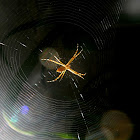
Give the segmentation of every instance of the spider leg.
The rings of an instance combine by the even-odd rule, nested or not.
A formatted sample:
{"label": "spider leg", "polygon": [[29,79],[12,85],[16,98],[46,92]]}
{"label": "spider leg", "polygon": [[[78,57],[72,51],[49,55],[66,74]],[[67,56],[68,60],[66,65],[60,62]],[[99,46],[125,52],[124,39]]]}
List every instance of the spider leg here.
{"label": "spider leg", "polygon": [[83,48],[75,57],[75,58],[79,55],[80,55],[83,50]]}
{"label": "spider leg", "polygon": [[67,70],[63,71],[63,73],[60,80],[58,81],[61,81],[66,71]]}
{"label": "spider leg", "polygon": [[70,68],[68,69],[67,70],[76,75],[82,78],[83,79],[85,78],[81,77],[86,75],[86,72],[85,74],[79,73]]}
{"label": "spider leg", "polygon": [[73,56],[66,65],[68,65],[79,55],[80,55],[83,50],[83,48],[77,55],[78,49],[77,47],[77,50]]}
{"label": "spider leg", "polygon": [[64,72],[61,72],[61,73],[56,79],[49,81],[46,82],[54,82],[58,80]]}
{"label": "spider leg", "polygon": [[55,61],[56,60],[47,59],[47,61],[49,61],[62,66],[65,67],[66,67],[65,64]]}
{"label": "spider leg", "polygon": [[77,49],[73,56],[66,65],[68,65],[75,59],[73,59],[76,55],[77,54],[79,45],[77,43]]}
{"label": "spider leg", "polygon": [[77,42],[77,49],[74,55],[72,56],[75,56],[77,54],[79,45]]}
{"label": "spider leg", "polygon": [[55,59],[57,59],[58,62],[62,64],[64,64],[55,56],[54,55]]}

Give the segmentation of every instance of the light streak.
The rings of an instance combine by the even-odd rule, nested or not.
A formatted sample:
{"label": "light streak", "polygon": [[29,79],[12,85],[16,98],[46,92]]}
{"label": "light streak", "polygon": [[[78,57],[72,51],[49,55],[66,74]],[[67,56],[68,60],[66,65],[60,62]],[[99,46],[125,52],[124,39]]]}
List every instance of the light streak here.
{"label": "light streak", "polygon": [[40,52],[44,52],[40,49],[39,50]]}
{"label": "light streak", "polygon": [[85,59],[84,55],[82,53],[82,57]]}
{"label": "light streak", "polygon": [[3,113],[3,117],[6,122],[7,122],[8,126],[14,130],[15,131],[21,134],[29,136],[34,136],[34,133],[30,131],[24,131],[19,129],[12,124],[9,120],[7,116]]}
{"label": "light streak", "polygon": [[26,48],[27,46],[24,44],[18,41],[17,41],[19,44]]}
{"label": "light streak", "polygon": [[77,84],[74,82],[75,87],[78,88]]}
{"label": "light streak", "polygon": [[83,96],[84,95],[80,94],[81,98],[84,100]]}
{"label": "light streak", "polygon": [[78,132],[77,131],[78,140],[80,140],[80,137]]}
{"label": "light streak", "polygon": [[53,74],[52,76],[51,72],[48,71],[48,72],[53,78]]}
{"label": "light streak", "polygon": [[8,46],[3,43],[0,43],[0,45],[6,46]]}
{"label": "light streak", "polygon": [[35,82],[35,86],[39,86],[36,84]]}
{"label": "light streak", "polygon": [[47,76],[42,73],[43,77],[45,77]]}

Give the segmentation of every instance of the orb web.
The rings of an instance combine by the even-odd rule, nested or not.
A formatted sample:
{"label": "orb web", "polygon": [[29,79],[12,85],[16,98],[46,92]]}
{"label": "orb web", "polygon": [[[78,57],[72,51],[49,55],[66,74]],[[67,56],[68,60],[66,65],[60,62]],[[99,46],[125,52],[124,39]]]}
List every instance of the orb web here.
{"label": "orb web", "polygon": [[[32,0],[29,2],[17,0],[10,1],[3,1],[0,7],[1,19],[0,24],[1,28],[0,37],[0,94],[0,114],[1,118],[0,122],[0,139],[5,140],[3,139],[11,140],[15,139],[22,140],[26,139],[35,140],[39,140],[50,139],[48,140],[76,139],[80,140],[85,139],[91,139],[86,137],[92,133],[96,132],[94,136],[96,138],[103,135],[100,131],[100,121],[103,113],[110,108],[107,98],[107,89],[105,82],[112,77],[112,72],[104,67],[111,64],[112,52],[108,50],[115,34],[114,28],[119,18],[123,1],[120,0],[116,1],[103,1],[99,0],[89,1],[83,1],[67,0],[63,1],[39,0]],[[61,82],[57,81],[52,83],[46,83],[50,79],[55,79],[58,75],[56,69],[60,66],[56,65],[53,65],[45,60],[49,59],[54,59],[56,55],[65,65],[73,55],[76,50],[77,42],[79,45],[79,50],[83,48],[83,52],[71,63],[71,68],[82,73],[87,73],[84,80],[77,76],[67,71]]]}

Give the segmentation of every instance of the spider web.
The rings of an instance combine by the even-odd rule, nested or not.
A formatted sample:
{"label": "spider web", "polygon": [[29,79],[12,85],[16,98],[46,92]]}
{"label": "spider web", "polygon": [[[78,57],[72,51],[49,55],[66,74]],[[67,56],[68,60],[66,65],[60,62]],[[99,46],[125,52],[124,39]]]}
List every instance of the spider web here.
{"label": "spider web", "polygon": [[[91,139],[87,136],[92,134],[96,138],[100,137],[104,138],[105,136],[100,131],[100,121],[103,113],[110,108],[110,105],[107,98],[108,88],[105,82],[112,78],[112,74],[106,68],[104,72],[105,64],[110,65],[111,63],[112,52],[105,49],[110,49],[111,41],[115,35],[114,29],[115,25],[119,18],[123,1],[119,0],[114,2],[114,0],[108,1],[95,0],[93,1],[77,1],[73,0],[69,1],[42,0],[30,1],[13,0],[13,1],[6,0],[1,3],[0,9],[1,17],[0,25],[1,29],[0,34],[1,41],[0,46],[0,109],[0,115],[2,119],[0,121],[0,140],[29,140],[42,140],[47,139],[51,140],[74,139],[82,140],[83,139]],[[47,83],[47,80],[54,79],[58,76],[56,72],[58,65],[52,64],[41,60],[46,58],[55,59],[54,56],[57,56],[62,62],[66,64],[75,52],[77,43],[79,43],[79,50],[83,47],[83,51],[71,64],[71,68],[78,72],[87,73],[84,80],[77,76],[67,71],[64,76],[61,82],[57,81],[52,83]]]}

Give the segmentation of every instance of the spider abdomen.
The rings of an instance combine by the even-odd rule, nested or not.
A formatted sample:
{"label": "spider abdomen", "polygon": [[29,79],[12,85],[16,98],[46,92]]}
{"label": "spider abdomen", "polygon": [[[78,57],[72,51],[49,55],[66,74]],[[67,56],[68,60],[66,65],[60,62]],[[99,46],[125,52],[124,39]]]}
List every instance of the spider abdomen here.
{"label": "spider abdomen", "polygon": [[57,72],[61,73],[61,72],[65,70],[66,68],[62,66],[60,66],[57,70]]}
{"label": "spider abdomen", "polygon": [[70,68],[70,65],[69,65],[65,67],[64,66],[60,66],[57,70],[56,72],[62,73],[61,72],[65,71],[65,70]]}

